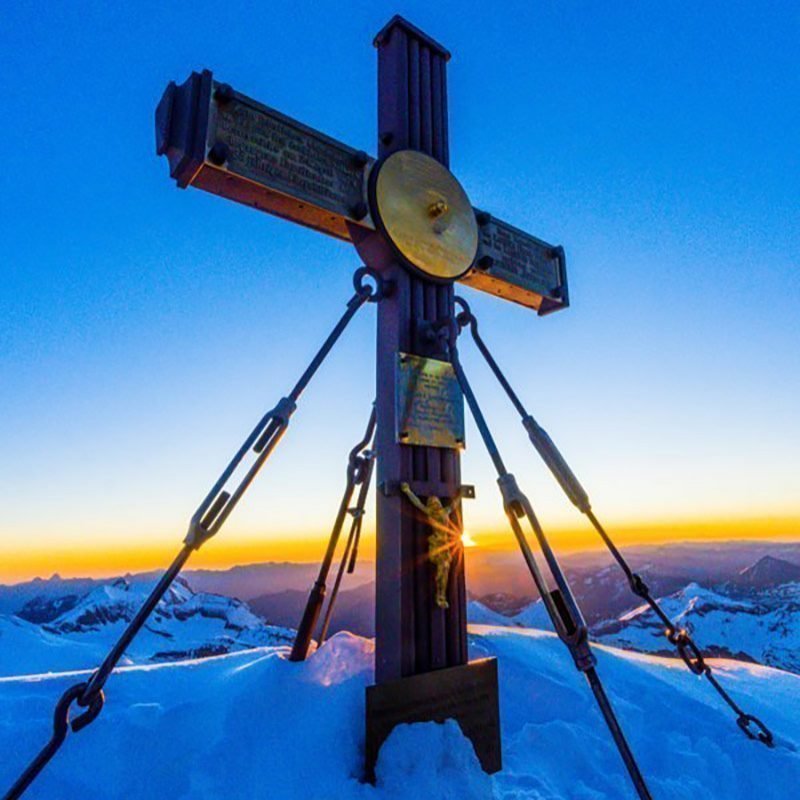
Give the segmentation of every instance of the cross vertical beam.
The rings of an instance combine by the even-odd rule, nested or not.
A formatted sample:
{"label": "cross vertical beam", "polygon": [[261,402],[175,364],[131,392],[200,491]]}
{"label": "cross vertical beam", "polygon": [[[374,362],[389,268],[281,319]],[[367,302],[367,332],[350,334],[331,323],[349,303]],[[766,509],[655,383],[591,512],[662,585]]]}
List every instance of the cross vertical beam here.
{"label": "cross vertical beam", "polygon": [[[382,248],[369,263],[395,282],[396,290],[378,309],[377,359],[378,404],[377,415],[378,484],[384,487],[377,499],[376,683],[467,663],[466,614],[463,556],[460,546],[452,565],[449,588],[449,609],[438,608],[433,597],[433,567],[428,560],[429,524],[415,517],[402,496],[385,490],[402,482],[435,486],[442,499],[456,497],[460,483],[460,460],[458,450],[432,447],[407,446],[397,442],[395,387],[397,352],[402,352],[448,360],[442,339],[426,337],[430,324],[454,317],[454,290],[452,284],[437,284],[410,273],[386,250]],[[399,149],[421,150],[447,166],[449,159],[447,113],[446,68],[449,52],[406,21],[395,18],[378,34],[379,154],[382,158]]]}
{"label": "cross vertical beam", "polygon": [[[441,378],[448,356],[446,340],[455,315],[453,279],[519,302],[542,313],[568,305],[562,251],[474,208],[449,167],[446,65],[450,55],[440,44],[398,16],[376,36],[379,67],[379,162],[213,79],[211,72],[193,73],[185,83],[168,85],[156,112],[157,150],[169,160],[171,174],[181,187],[194,186],[353,243],[364,262],[384,278],[378,311],[376,437],[378,479],[375,685],[366,688],[366,775],[372,775],[379,748],[396,723],[456,718],[487,772],[498,770],[501,763],[496,661],[489,659],[468,663],[463,549],[458,536],[450,567],[445,610],[436,603],[435,565],[428,560],[433,518],[417,512],[399,488],[405,482],[426,505],[434,497],[450,508],[462,490],[459,451],[463,426],[442,427],[445,436],[418,433],[427,424],[436,427],[432,411],[404,429],[409,402],[426,396],[422,386],[409,388],[409,363],[424,363]],[[452,384],[439,382],[441,410],[460,412]],[[407,238],[404,248],[389,230]],[[395,200],[400,213],[391,217]]]}

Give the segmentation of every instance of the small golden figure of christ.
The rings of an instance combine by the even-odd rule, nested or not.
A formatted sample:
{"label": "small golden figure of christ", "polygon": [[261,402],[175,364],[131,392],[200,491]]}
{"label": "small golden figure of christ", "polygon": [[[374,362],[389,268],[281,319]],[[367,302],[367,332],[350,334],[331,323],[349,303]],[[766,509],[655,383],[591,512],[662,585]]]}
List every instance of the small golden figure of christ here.
{"label": "small golden figure of christ", "polygon": [[439,608],[446,609],[450,606],[447,600],[447,589],[451,564],[460,541],[459,527],[451,519],[451,515],[460,503],[460,497],[457,497],[445,507],[437,496],[429,496],[425,503],[413,492],[406,481],[399,486],[412,505],[420,511],[430,520],[431,532],[428,538],[428,559],[435,567],[436,603]]}

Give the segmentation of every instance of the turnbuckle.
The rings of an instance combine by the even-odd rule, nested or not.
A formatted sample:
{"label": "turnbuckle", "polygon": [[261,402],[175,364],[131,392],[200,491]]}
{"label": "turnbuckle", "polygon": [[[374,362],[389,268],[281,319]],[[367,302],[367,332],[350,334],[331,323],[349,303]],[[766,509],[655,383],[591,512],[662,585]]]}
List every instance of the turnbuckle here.
{"label": "turnbuckle", "polygon": [[[369,445],[373,440],[377,420],[374,402],[368,423],[362,437],[349,453],[346,472],[346,485],[317,577],[312,587],[301,619],[299,624],[289,659],[294,662],[306,660],[315,629],[326,597],[328,577],[345,519],[349,514],[353,519],[351,532],[361,525],[360,515],[352,514],[351,501],[356,485],[361,484],[361,492],[359,496],[359,505],[363,503],[371,473],[370,466],[373,460],[367,454],[372,452]],[[327,632],[328,614],[323,624],[323,634]],[[337,574],[336,591],[340,579]],[[348,537],[348,545],[353,537]]]}
{"label": "turnbuckle", "polygon": [[[192,517],[187,535],[184,542],[196,550],[216,534],[288,428],[302,393],[338,339],[360,307],[365,303],[374,303],[391,294],[392,282],[385,280],[376,270],[362,265],[353,273],[353,285],[355,292],[346,305],[346,311],[341,317],[291,391],[263,416],[241,447]],[[251,450],[256,457],[237,487],[230,492],[225,488],[233,474]]]}
{"label": "turnbuckle", "polygon": [[[588,642],[588,627],[561,568],[537,519],[529,500],[519,487],[513,475],[506,472],[498,481],[505,509],[527,565],[558,636],[568,648],[579,671],[586,672],[597,664]],[[533,531],[557,588],[551,590],[542,574],[518,521],[522,517],[526,517]]]}

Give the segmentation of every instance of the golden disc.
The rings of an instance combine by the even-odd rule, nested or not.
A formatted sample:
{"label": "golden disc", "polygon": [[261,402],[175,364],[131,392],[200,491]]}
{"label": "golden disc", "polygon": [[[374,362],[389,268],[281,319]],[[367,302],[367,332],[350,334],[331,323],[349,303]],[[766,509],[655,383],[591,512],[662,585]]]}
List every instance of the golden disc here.
{"label": "golden disc", "polygon": [[387,236],[404,259],[427,275],[442,280],[451,280],[461,277],[470,269],[476,256],[478,245],[478,229],[473,209],[461,185],[447,168],[433,158],[418,151],[402,150],[392,154],[379,164],[377,176],[374,180],[374,209]]}

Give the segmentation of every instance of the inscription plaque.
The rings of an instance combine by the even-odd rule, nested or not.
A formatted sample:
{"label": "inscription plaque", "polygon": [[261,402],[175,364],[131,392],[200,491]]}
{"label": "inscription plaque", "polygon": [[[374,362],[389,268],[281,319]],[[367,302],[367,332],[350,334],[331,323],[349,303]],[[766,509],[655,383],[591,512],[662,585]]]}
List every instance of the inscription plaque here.
{"label": "inscription plaque", "polygon": [[[173,175],[182,187],[191,185],[305,225],[345,240],[350,240],[347,222],[373,228],[366,200],[366,178],[374,159],[238,92],[226,85],[213,80],[209,71],[193,74],[185,84],[168,89],[157,112],[158,150],[169,156]],[[173,159],[171,150],[185,157]]]}
{"label": "inscription plaque", "polygon": [[405,723],[455,720],[472,743],[482,767],[489,774],[502,769],[499,712],[497,663],[492,657],[471,662],[465,665],[447,668],[367,687],[366,702],[367,731],[366,736],[366,758],[367,780],[375,781],[374,770],[381,746],[396,725]]}
{"label": "inscription plaque", "polygon": [[479,236],[479,250],[475,268],[462,279],[464,283],[535,309],[542,315],[568,306],[568,298],[564,252],[563,248],[551,245],[512,226],[478,211],[477,215],[480,223]]}
{"label": "inscription plaque", "polygon": [[235,93],[227,103],[213,103],[207,143],[208,151],[221,144],[228,150],[223,169],[229,172],[327,211],[338,217],[356,219],[359,213],[365,218],[368,210],[358,208],[364,199],[364,168],[367,162],[359,163],[358,155],[349,148],[279,113],[241,95]]}
{"label": "inscription plaque", "polygon": [[452,365],[448,362],[398,352],[396,388],[397,420],[396,440],[402,444],[460,449],[465,445],[463,396]]}

